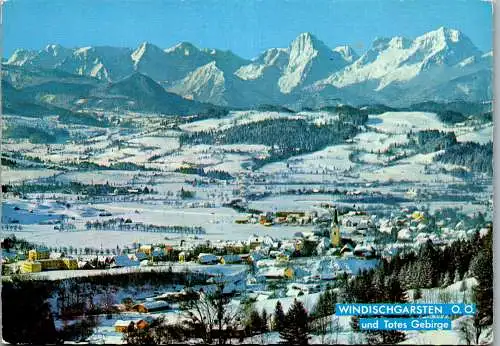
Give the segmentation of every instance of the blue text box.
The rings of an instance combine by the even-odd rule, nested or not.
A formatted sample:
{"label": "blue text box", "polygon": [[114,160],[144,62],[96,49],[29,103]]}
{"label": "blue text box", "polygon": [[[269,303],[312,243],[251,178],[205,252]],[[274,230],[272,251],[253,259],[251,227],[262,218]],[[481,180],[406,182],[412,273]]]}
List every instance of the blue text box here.
{"label": "blue text box", "polygon": [[455,304],[412,304],[408,303],[394,304],[395,303],[387,304],[362,304],[358,303],[350,304],[345,304],[337,303],[335,311],[336,315],[341,316],[426,316],[440,316],[463,315],[474,315],[476,312],[476,308],[475,304],[465,304],[461,303]]}
{"label": "blue text box", "polygon": [[452,330],[452,325],[451,320],[446,318],[359,318],[359,326],[361,330],[396,330],[400,331],[419,330]]}

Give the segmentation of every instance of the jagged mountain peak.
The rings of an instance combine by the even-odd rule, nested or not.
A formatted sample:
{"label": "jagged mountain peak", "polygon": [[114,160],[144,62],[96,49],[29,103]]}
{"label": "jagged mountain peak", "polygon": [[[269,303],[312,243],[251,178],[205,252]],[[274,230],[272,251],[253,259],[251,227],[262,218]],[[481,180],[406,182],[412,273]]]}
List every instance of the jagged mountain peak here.
{"label": "jagged mountain peak", "polygon": [[6,64],[17,66],[22,66],[30,62],[36,55],[36,53],[32,51],[24,49],[16,49],[11,56],[7,59]]}
{"label": "jagged mountain peak", "polygon": [[325,43],[309,32],[305,32],[298,35],[292,42],[290,46],[290,51],[291,55],[295,54],[299,54],[302,52],[316,50],[327,49],[329,50]]}
{"label": "jagged mountain peak", "polygon": [[314,44],[316,42],[321,42],[315,35],[310,32],[302,32],[296,37],[294,41],[305,42]]}
{"label": "jagged mountain peak", "polygon": [[134,64],[136,64],[147,54],[154,54],[160,56],[160,57],[164,55],[165,53],[162,49],[155,45],[149,42],[145,41],[145,42],[141,43],[136,50],[132,52],[131,57],[134,62]]}
{"label": "jagged mountain peak", "polygon": [[425,47],[433,47],[437,49],[458,48],[463,50],[467,50],[470,55],[478,55],[482,53],[479,50],[472,42],[469,37],[468,37],[459,30],[441,27],[439,29],[432,31],[426,33],[418,37],[414,41],[414,45]]}
{"label": "jagged mountain peak", "polygon": [[183,41],[171,47],[164,50],[167,54],[175,53],[187,56],[191,55],[194,52],[198,52],[201,50],[191,43]]}
{"label": "jagged mountain peak", "polygon": [[255,61],[263,63],[267,65],[273,65],[279,60],[284,58],[288,58],[289,52],[290,51],[286,48],[270,48],[262,53],[260,56],[255,59]]}
{"label": "jagged mountain peak", "polygon": [[450,41],[451,42],[457,42],[461,40],[465,35],[460,31],[456,29],[449,28],[442,26],[441,27],[435,30],[426,33],[418,37],[417,40],[433,39]]}
{"label": "jagged mountain peak", "polygon": [[347,45],[341,45],[343,46],[338,46],[333,49],[333,51],[340,54],[346,61],[351,62],[351,63],[359,58],[358,54],[357,54],[351,46]]}
{"label": "jagged mountain peak", "polygon": [[225,86],[226,79],[222,70],[217,65],[216,61],[212,61],[191,72],[181,81],[169,90],[178,94],[188,99],[195,99],[204,102],[211,102],[220,105],[227,105],[227,101],[225,97],[226,85]]}
{"label": "jagged mountain peak", "polygon": [[[460,81],[461,88],[467,78],[480,75],[481,71],[491,71],[492,53],[483,54],[465,34],[455,29],[441,27],[412,39],[400,36],[380,38],[374,40],[371,47],[360,58],[348,44],[332,48],[308,31],[297,35],[286,48],[269,48],[252,60],[247,60],[228,50],[199,48],[188,42],[181,42],[169,48],[163,49],[147,41],[141,43],[135,48],[97,47],[65,48],[57,44],[51,44],[37,51],[19,49],[7,60],[6,64],[56,70],[84,76],[91,76],[111,82],[118,81],[136,71],[151,78],[165,88],[196,100],[229,105],[240,99],[262,102],[270,94],[273,100],[289,100],[288,94],[298,95],[327,87],[336,94],[342,89],[342,97],[364,97],[363,95],[390,94],[397,90],[416,90],[425,89],[429,83],[444,83],[451,80]],[[377,102],[386,102],[387,99],[378,99]],[[470,76],[464,79],[460,76]]]}
{"label": "jagged mountain peak", "polygon": [[279,73],[283,72],[289,61],[289,50],[286,48],[270,48],[263,52],[258,56],[252,60],[251,64],[241,66],[234,74],[243,80],[255,80],[260,79],[265,80],[265,83],[271,85],[277,85],[277,78],[279,78]]}
{"label": "jagged mountain peak", "polygon": [[56,55],[63,50],[68,51],[70,50],[66,48],[59,44],[49,44],[45,46],[43,50],[48,53],[52,53],[55,55]]}
{"label": "jagged mountain peak", "polygon": [[281,91],[286,94],[290,93],[299,86],[324,78],[329,74],[342,68],[348,64],[344,59],[341,54],[332,50],[322,41],[318,39],[308,31],[300,34],[289,46],[289,61],[287,66],[278,82]]}

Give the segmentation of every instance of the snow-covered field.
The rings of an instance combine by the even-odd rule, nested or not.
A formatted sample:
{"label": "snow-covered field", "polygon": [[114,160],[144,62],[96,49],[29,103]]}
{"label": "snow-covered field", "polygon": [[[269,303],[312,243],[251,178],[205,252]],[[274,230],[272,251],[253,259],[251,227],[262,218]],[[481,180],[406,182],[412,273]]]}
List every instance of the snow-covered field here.
{"label": "snow-covered field", "polygon": [[457,136],[457,140],[461,142],[468,142],[466,141],[476,142],[482,144],[489,143],[487,142],[493,141],[493,125],[492,125],[473,131],[467,132],[463,134]]}
{"label": "snow-covered field", "polygon": [[56,270],[27,274],[31,279],[50,280],[59,280],[68,278],[81,277],[124,274],[138,272],[163,272],[172,270],[174,272],[186,272],[201,273],[213,275],[221,275],[225,276],[240,275],[248,269],[243,265],[224,265],[220,264],[216,265],[203,265],[192,263],[171,263],[173,264],[152,266],[116,268],[97,270]]}
{"label": "snow-covered field", "polygon": [[369,152],[382,152],[388,149],[390,145],[400,145],[404,144],[408,142],[408,137],[404,134],[395,134],[375,132],[362,132],[354,137],[355,146],[357,150]]}
{"label": "snow-covered field", "polygon": [[355,165],[349,160],[349,155],[351,152],[351,145],[337,145],[335,146],[330,146],[322,150],[309,154],[302,155],[291,158],[284,162],[278,162],[269,164],[259,169],[259,172],[268,173],[286,173],[291,170],[299,172],[312,173],[327,171],[330,175],[333,172],[342,172],[349,169]]}
{"label": "snow-covered field", "polygon": [[19,183],[24,181],[28,181],[40,178],[49,177],[59,174],[60,172],[55,170],[43,169],[22,169],[24,170],[16,169],[7,169],[2,166],[1,174],[1,178],[2,184],[8,184]]}
{"label": "snow-covered field", "polygon": [[180,126],[181,129],[189,132],[204,131],[214,129],[225,129],[237,125],[241,125],[264,120],[284,118],[293,119],[301,119],[305,118],[305,115],[298,115],[289,113],[252,111],[235,111],[230,113],[227,117],[220,119],[208,119],[184,124]]}
{"label": "snow-covered field", "polygon": [[370,115],[367,125],[372,127],[384,133],[403,134],[409,133],[411,131],[416,132],[414,131],[429,129],[436,129],[441,130],[445,129],[445,125],[438,119],[437,115],[433,113],[417,112],[388,112],[378,115]]}

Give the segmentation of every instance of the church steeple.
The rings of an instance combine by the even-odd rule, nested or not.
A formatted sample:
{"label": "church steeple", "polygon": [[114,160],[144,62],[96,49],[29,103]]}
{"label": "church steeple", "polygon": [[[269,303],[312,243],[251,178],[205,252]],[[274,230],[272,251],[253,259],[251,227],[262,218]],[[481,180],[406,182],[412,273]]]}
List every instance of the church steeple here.
{"label": "church steeple", "polygon": [[341,243],[340,229],[338,219],[338,213],[337,209],[335,209],[334,218],[331,227],[330,234],[330,238],[332,247],[339,247]]}

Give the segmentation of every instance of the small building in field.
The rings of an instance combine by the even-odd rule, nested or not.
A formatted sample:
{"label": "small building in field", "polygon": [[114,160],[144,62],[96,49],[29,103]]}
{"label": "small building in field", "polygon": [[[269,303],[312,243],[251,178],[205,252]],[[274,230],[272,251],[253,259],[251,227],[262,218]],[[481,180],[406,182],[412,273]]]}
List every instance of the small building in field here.
{"label": "small building in field", "polygon": [[292,279],[294,276],[294,272],[293,268],[289,267],[284,268],[280,268],[272,267],[274,268],[270,268],[262,273],[263,276],[267,279],[273,280],[276,279]]}
{"label": "small building in field", "polygon": [[123,333],[127,332],[130,328],[133,329],[143,329],[147,328],[152,321],[152,319],[150,318],[143,318],[145,319],[127,320],[117,320],[114,325],[115,331]]}
{"label": "small building in field", "polygon": [[129,320],[126,321],[122,320],[117,320],[114,325],[115,331],[117,332],[126,333],[129,329],[130,328],[134,328],[134,322]]}
{"label": "small building in field", "polygon": [[168,309],[167,308],[169,307],[168,303],[162,300],[158,300],[154,301],[147,301],[133,306],[133,310],[134,310],[141,313],[145,313]]}

